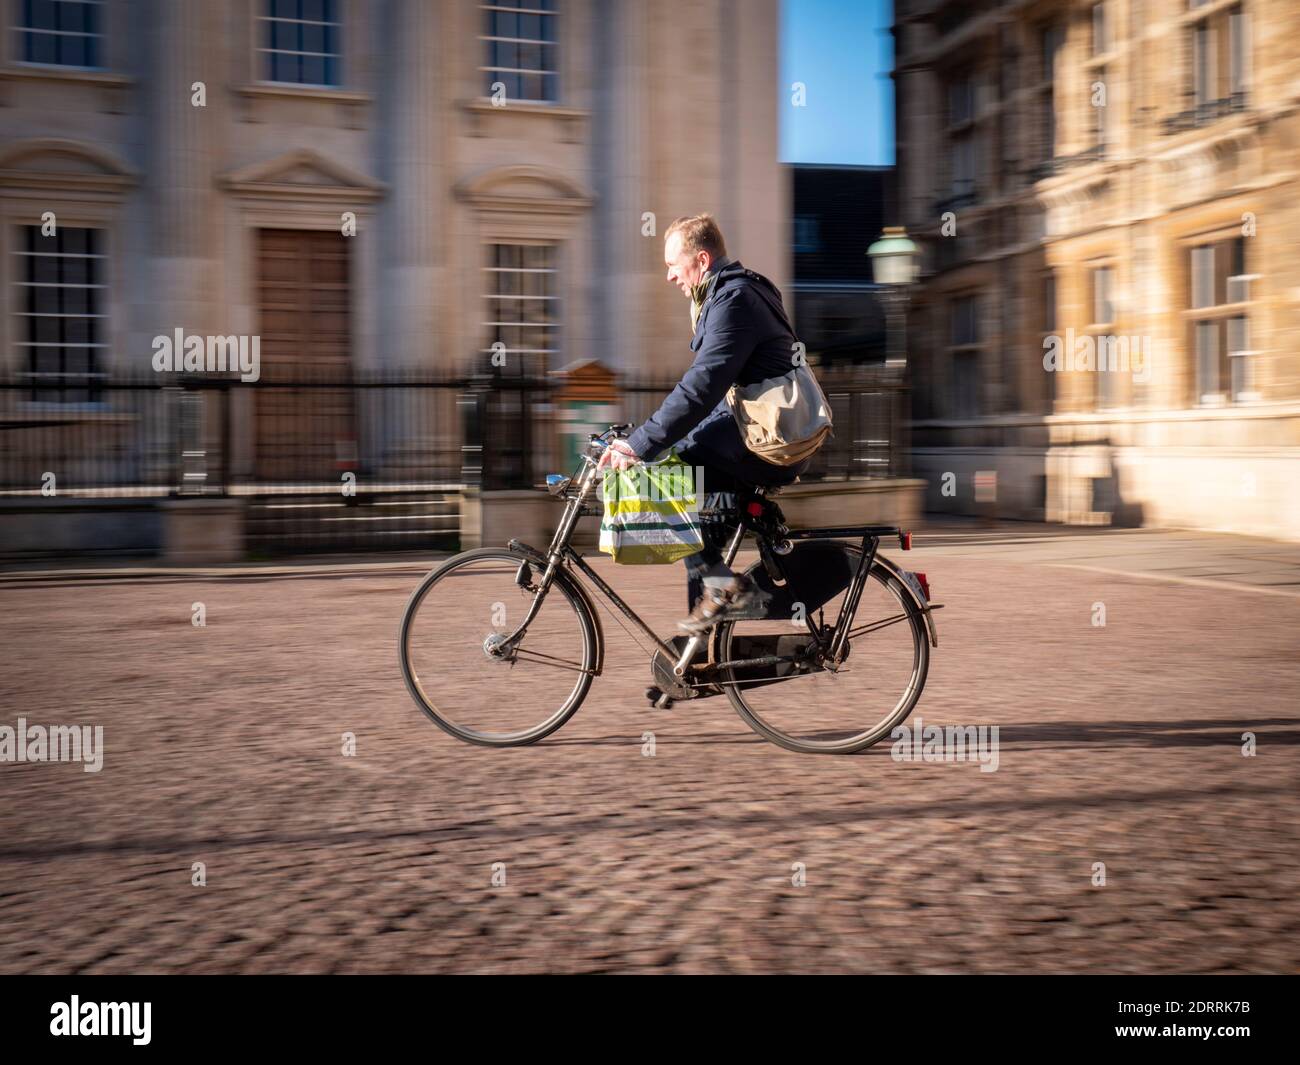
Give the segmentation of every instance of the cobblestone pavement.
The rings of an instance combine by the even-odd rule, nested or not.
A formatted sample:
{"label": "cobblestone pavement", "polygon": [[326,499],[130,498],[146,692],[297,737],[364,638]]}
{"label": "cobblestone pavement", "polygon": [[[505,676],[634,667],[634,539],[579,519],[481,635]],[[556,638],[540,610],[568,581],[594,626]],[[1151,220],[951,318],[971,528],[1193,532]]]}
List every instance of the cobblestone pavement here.
{"label": "cobblestone pavement", "polygon": [[[1294,972],[1300,969],[1300,599],[1020,562],[1013,551],[982,559],[943,548],[891,555],[927,572],[938,602],[939,643],[918,713],[926,723],[1000,726],[1000,766],[893,761],[888,742],[850,758],[795,756],[757,738],[722,698],[655,710],[646,705],[647,660],[606,614],[607,669],[572,722],[539,746],[499,751],[462,745],[427,722],[406,694],[397,665],[396,626],[421,570],[413,566],[291,576],[53,580],[0,586],[0,636],[6,651],[0,724],[103,724],[106,754],[99,774],[70,763],[0,764],[0,972],[123,972]],[[683,612],[682,571],[598,566],[661,632]],[[206,605],[207,627],[191,626],[193,603]],[[341,735],[356,734],[356,757],[341,755]],[[1244,732],[1257,736],[1257,756],[1242,756]],[[656,733],[656,755],[642,756],[644,731]],[[207,886],[192,886],[194,862],[204,862]],[[492,886],[492,865],[505,862],[506,884]],[[806,867],[806,886],[791,883],[795,862]],[[1094,886],[1094,863],[1105,863],[1106,884]],[[1096,603],[1105,604],[1106,626],[1093,626]]]}

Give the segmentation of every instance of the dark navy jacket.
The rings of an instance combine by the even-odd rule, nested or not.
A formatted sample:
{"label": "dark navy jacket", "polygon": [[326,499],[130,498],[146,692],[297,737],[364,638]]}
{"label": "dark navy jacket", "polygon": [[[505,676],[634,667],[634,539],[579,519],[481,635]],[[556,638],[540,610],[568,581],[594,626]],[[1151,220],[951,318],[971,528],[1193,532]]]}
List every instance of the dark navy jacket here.
{"label": "dark navy jacket", "polygon": [[690,346],[696,353],[694,361],[658,410],[626,440],[641,460],[653,461],[712,414],[731,416],[724,397],[732,384],[748,385],[789,373],[794,368],[795,340],[782,310],[779,314],[769,301],[782,308],[781,293],[769,280],[746,270],[740,262],[734,260],[722,266],[709,298],[704,302]]}

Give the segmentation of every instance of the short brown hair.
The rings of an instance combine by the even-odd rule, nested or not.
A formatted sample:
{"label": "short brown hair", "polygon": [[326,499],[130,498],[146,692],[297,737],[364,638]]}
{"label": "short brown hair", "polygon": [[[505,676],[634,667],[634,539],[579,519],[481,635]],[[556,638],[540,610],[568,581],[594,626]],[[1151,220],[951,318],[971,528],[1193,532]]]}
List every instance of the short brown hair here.
{"label": "short brown hair", "polygon": [[694,216],[682,216],[673,221],[665,232],[665,241],[675,233],[680,232],[684,249],[692,253],[703,250],[709,252],[714,259],[725,257],[727,253],[723,236],[717,222],[713,216],[707,213]]}

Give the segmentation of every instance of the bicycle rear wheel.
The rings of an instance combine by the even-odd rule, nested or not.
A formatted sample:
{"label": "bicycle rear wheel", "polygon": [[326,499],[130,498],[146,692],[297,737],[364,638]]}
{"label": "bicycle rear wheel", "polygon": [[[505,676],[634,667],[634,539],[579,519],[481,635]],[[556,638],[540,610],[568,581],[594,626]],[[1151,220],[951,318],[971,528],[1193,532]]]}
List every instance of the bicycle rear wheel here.
{"label": "bicycle rear wheel", "polygon": [[[871,567],[856,611],[843,663],[834,671],[812,663],[722,669],[727,694],[740,716],[759,734],[786,749],[802,753],[850,754],[871,746],[908,718],[921,694],[928,670],[929,646],[924,616],[897,577],[878,561]],[[719,663],[764,657],[802,655],[814,646],[814,632],[819,632],[828,644],[847,590],[821,606],[796,613],[794,618],[724,622],[717,630],[715,653]],[[861,555],[860,547],[836,544],[848,554],[848,572],[853,572]]]}
{"label": "bicycle rear wheel", "polygon": [[445,731],[467,742],[496,747],[532,744],[559,728],[573,715],[588,691],[597,659],[597,635],[585,601],[566,574],[557,572],[522,640],[512,649],[503,644],[527,616],[543,571],[523,555],[505,548],[482,548],[459,554],[432,572],[413,594],[402,621],[399,636],[401,667],[409,691],[421,710]]}

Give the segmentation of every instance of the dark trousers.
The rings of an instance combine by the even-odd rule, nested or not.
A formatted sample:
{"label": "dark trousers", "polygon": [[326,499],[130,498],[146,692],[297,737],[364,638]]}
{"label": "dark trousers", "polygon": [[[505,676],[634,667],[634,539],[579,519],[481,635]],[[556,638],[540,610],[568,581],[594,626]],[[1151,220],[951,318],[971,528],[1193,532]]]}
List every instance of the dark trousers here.
{"label": "dark trousers", "polygon": [[[730,410],[724,407],[714,412],[674,446],[683,461],[704,471],[696,486],[700,506],[734,511],[737,505],[736,491],[741,485],[764,486],[791,484],[809,466],[809,459],[788,467],[771,464],[754,455],[745,446]],[[710,567],[722,561],[723,551],[738,527],[734,521],[712,521],[703,524],[704,548],[684,560],[687,572],[688,611],[693,609],[703,590],[703,579]]]}

